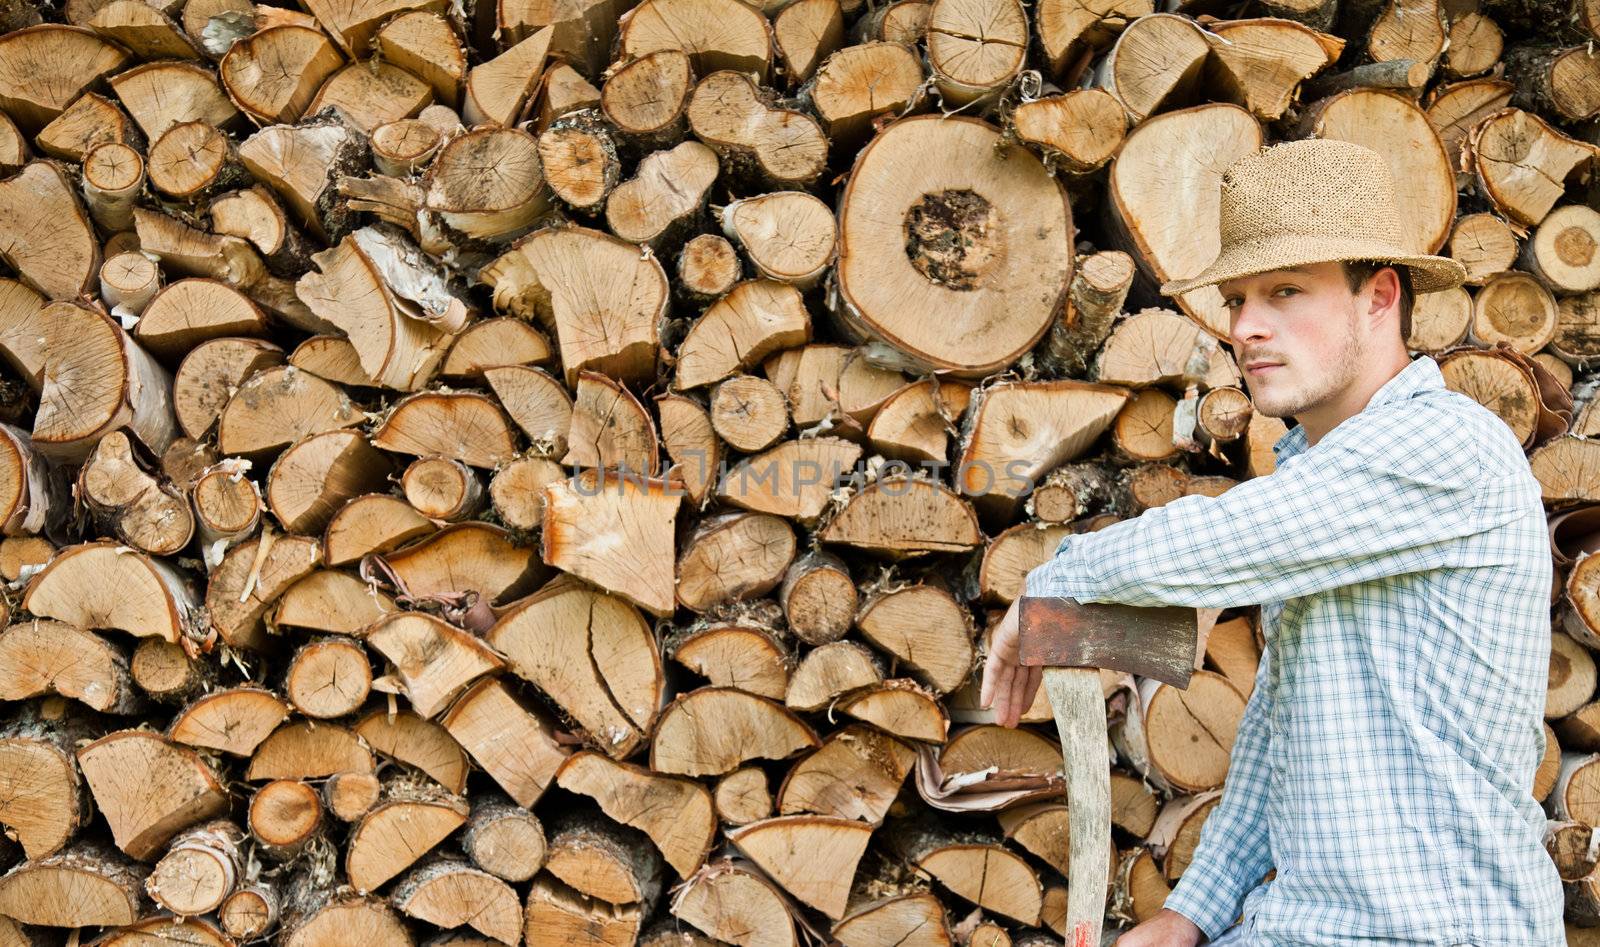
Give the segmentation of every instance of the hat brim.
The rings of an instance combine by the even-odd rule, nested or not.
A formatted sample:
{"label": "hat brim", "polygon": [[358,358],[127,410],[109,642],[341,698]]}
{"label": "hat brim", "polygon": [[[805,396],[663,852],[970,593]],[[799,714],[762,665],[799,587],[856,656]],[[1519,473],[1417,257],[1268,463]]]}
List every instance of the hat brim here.
{"label": "hat brim", "polygon": [[1163,283],[1159,291],[1164,295],[1174,296],[1224,281],[1290,267],[1349,260],[1377,260],[1406,266],[1411,274],[1414,292],[1420,293],[1441,291],[1459,286],[1466,280],[1466,269],[1457,261],[1446,257],[1403,253],[1392,245],[1359,239],[1336,240],[1290,234],[1226,247],[1207,268],[1192,278]]}

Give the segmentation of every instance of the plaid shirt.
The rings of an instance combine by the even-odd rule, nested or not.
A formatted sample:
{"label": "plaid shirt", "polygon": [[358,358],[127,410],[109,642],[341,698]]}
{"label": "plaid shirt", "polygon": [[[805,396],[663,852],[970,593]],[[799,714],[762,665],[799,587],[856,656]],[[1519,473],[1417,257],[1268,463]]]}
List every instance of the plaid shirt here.
{"label": "plaid shirt", "polygon": [[1213,497],[1187,496],[1092,533],[1067,535],[1052,559],[1028,574],[1025,594],[1147,606],[1231,607],[1259,604],[1266,647],[1233,747],[1223,798],[1206,821],[1192,862],[1165,903],[1215,938],[1243,912],[1242,939],[1252,945],[1563,945],[1562,887],[1541,840],[1546,818],[1530,792],[1544,741],[1541,723],[1547,687],[1552,566],[1540,489],[1514,436],[1496,414],[1446,387],[1436,361],[1423,355],[1378,389],[1367,406],[1308,449],[1303,428],[1293,428],[1276,443],[1277,470]]}

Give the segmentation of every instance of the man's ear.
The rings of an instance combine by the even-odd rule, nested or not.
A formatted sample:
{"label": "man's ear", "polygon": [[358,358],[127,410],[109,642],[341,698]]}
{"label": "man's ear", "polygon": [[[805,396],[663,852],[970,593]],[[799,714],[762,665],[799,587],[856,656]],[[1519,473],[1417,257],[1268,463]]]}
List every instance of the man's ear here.
{"label": "man's ear", "polygon": [[1368,306],[1368,314],[1380,322],[1380,318],[1393,310],[1393,317],[1398,321],[1401,290],[1399,277],[1393,266],[1383,266],[1369,277],[1363,291],[1370,294]]}

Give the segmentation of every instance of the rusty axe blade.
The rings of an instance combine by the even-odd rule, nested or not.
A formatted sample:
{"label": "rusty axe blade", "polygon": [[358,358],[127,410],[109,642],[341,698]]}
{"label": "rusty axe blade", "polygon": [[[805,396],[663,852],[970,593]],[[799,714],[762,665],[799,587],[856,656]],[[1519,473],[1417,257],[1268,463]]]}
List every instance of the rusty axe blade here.
{"label": "rusty axe blade", "polygon": [[1185,689],[1193,672],[1199,642],[1199,626],[1196,609],[1181,607],[1142,607],[1104,603],[1079,603],[1070,598],[1022,596],[1019,616],[1021,634],[1020,663],[1026,666],[1107,668],[1154,679]]}

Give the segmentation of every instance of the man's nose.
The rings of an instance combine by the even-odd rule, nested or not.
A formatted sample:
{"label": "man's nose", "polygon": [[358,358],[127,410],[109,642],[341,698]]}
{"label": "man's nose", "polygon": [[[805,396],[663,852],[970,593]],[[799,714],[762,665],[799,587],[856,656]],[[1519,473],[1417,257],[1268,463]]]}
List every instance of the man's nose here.
{"label": "man's nose", "polygon": [[1268,320],[1263,316],[1260,305],[1245,300],[1232,314],[1230,337],[1236,346],[1251,343],[1257,343],[1271,338],[1271,330]]}

